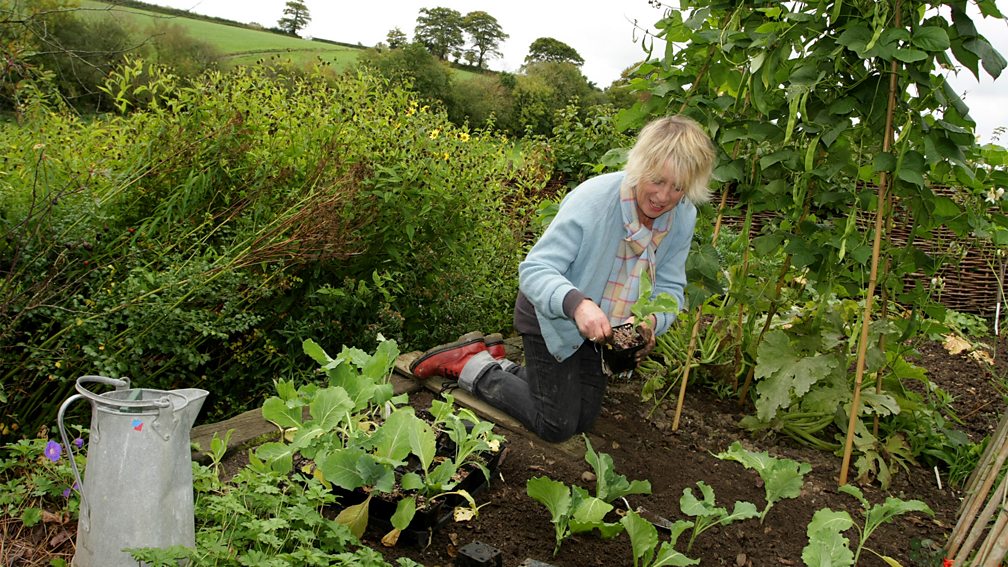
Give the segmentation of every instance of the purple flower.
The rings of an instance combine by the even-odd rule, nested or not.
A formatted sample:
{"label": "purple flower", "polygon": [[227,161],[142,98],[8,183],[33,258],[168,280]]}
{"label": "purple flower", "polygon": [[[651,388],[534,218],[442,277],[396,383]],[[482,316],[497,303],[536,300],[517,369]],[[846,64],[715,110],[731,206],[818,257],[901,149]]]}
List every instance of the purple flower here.
{"label": "purple flower", "polygon": [[75,490],[79,487],[75,481],[72,486],[64,490],[63,493],[64,498],[69,498],[72,490]]}
{"label": "purple flower", "polygon": [[60,459],[62,448],[60,444],[54,441],[50,440],[47,444],[44,451],[45,456],[51,461],[55,463]]}
{"label": "purple flower", "polygon": [[83,443],[83,439],[78,437],[79,438],[74,439],[73,443],[75,447],[79,448],[78,449],[82,447]]}

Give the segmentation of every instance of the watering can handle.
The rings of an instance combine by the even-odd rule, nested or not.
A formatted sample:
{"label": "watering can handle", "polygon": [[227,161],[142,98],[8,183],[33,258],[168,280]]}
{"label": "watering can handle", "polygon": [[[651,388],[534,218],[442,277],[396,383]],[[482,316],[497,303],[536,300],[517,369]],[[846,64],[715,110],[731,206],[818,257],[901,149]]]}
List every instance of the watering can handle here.
{"label": "watering can handle", "polygon": [[66,449],[73,473],[77,488],[81,496],[82,504],[79,515],[84,530],[89,530],[89,516],[90,510],[83,489],[83,485],[73,453],[73,445],[69,442],[64,423],[64,415],[67,408],[76,400],[85,397],[80,394],[75,394],[65,400],[59,409],[57,422],[63,444]]}
{"label": "watering can handle", "polygon": [[156,400],[112,400],[95,394],[86,388],[83,384],[90,383],[98,383],[113,386],[118,390],[122,390],[128,388],[130,383],[128,378],[118,379],[101,376],[91,375],[86,375],[78,378],[76,382],[76,390],[84,397],[95,403],[107,406],[111,405],[120,408],[149,408],[153,407],[162,408],[171,407],[171,402],[166,396]]}

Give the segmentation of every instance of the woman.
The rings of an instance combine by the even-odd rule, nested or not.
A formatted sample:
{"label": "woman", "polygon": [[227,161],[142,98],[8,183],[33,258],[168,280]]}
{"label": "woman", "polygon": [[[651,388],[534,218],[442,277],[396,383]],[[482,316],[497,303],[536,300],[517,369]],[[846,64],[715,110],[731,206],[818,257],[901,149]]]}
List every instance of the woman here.
{"label": "woman", "polygon": [[[504,359],[500,346],[489,347],[479,332],[427,351],[411,365],[411,372],[420,379],[436,375],[458,379],[459,386],[513,416],[546,441],[558,442],[591,428],[599,414],[607,379],[599,345],[611,339],[612,326],[632,320],[630,308],[637,299],[640,274],[646,269],[653,284],[653,294],[668,293],[684,304],[685,264],[695,224],[697,205],[709,200],[708,184],[715,156],[714,145],[696,122],[682,115],[659,118],[643,128],[629,154],[624,171],[597,176],[579,185],[564,198],[554,219],[519,266],[519,292],[514,311],[514,327],[523,337],[525,367]],[[654,348],[656,336],[667,330],[677,314],[660,312],[636,324],[648,343],[636,354],[639,362]]]}

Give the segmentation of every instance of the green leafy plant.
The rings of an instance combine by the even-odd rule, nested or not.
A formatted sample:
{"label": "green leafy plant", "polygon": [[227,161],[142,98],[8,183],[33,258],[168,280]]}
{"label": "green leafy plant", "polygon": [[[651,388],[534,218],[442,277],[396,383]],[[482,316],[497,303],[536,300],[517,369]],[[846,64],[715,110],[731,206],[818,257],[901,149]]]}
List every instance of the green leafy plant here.
{"label": "green leafy plant", "polygon": [[740,442],[736,441],[731,444],[727,450],[715,456],[720,459],[736,461],[744,466],[757,472],[763,482],[767,506],[759,513],[760,523],[764,521],[768,512],[776,502],[786,498],[794,498],[800,495],[804,477],[811,469],[811,465],[788,459],[772,457],[766,451],[757,453],[745,449]]}
{"label": "green leafy plant", "polygon": [[651,315],[670,312],[677,312],[680,306],[678,300],[670,294],[663,292],[652,297],[652,284],[650,276],[647,270],[642,270],[640,277],[638,298],[630,308],[636,323],[641,324],[647,324]]}
{"label": "green leafy plant", "polygon": [[587,435],[582,434],[586,445],[586,452],[585,459],[592,467],[595,475],[596,489],[596,497],[610,504],[618,498],[633,494],[651,494],[651,485],[649,480],[636,480],[630,481],[623,475],[616,473],[612,458],[609,454],[595,452]]}
{"label": "green leafy plant", "polygon": [[[817,511],[807,528],[809,542],[802,551],[802,559],[807,566],[816,567],[857,565],[862,550],[868,550],[890,565],[897,566],[901,564],[893,558],[882,555],[865,546],[866,542],[878,527],[903,514],[917,512],[933,515],[933,511],[925,504],[918,500],[905,501],[894,497],[888,497],[882,504],[872,505],[864,496],[861,490],[855,486],[849,484],[841,486],[839,490],[856,498],[862,507],[864,515],[864,525],[857,525],[847,511],[836,511],[826,508]],[[843,536],[843,532],[855,526],[859,535],[857,549],[851,552],[849,539]]]}
{"label": "green leafy plant", "polygon": [[653,413],[667,397],[684,373],[686,360],[690,360],[691,383],[696,383],[696,379],[708,379],[708,385],[716,389],[731,385],[723,382],[725,376],[704,376],[704,370],[718,371],[727,368],[731,374],[735,372],[732,347],[737,340],[727,328],[726,321],[721,312],[725,305],[717,306],[714,302],[720,298],[712,297],[703,305],[702,314],[707,322],[700,327],[692,356],[687,357],[691,335],[696,316],[696,310],[681,310],[667,332],[656,338],[656,345],[650,356],[638,366],[637,371],[646,377],[641,392],[641,400],[652,400],[654,404],[648,415]]}
{"label": "green leafy plant", "polygon": [[596,495],[592,496],[582,486],[570,486],[547,477],[534,477],[527,482],[526,492],[529,496],[547,507],[551,514],[551,521],[554,525],[556,542],[554,556],[559,552],[562,542],[573,534],[597,530],[605,538],[616,536],[623,529],[621,524],[605,522],[604,518],[614,508],[611,501],[632,494],[651,494],[650,481],[628,481],[625,476],[616,473],[611,456],[605,453],[595,453],[587,436],[583,435],[586,445],[585,459],[594,469],[596,480]]}
{"label": "green leafy plant", "polygon": [[[21,440],[4,446],[0,452],[0,516],[18,519],[23,526],[32,527],[41,523],[47,514],[56,517],[76,515],[80,506],[78,491],[69,459],[73,457],[79,468],[84,468],[84,459],[80,454],[68,455],[60,442],[39,438]],[[79,436],[73,443],[77,449],[82,446],[83,441]]]}
{"label": "green leafy plant", "polygon": [[544,505],[550,512],[555,531],[555,545],[553,556],[557,555],[564,540],[575,534],[597,530],[604,538],[610,538],[619,534],[624,527],[618,523],[609,523],[604,521],[605,516],[613,509],[613,505],[591,495],[584,489],[578,486],[568,486],[561,482],[545,477],[532,477],[527,481],[526,492],[531,498]]}
{"label": "green leafy plant", "polygon": [[725,526],[734,522],[760,516],[754,504],[746,501],[736,501],[733,509],[730,513],[726,508],[716,506],[714,489],[702,481],[698,481],[697,486],[702,496],[702,500],[695,497],[690,487],[684,488],[682,497],[680,499],[680,510],[687,516],[694,518],[692,522],[692,532],[690,536],[686,551],[690,551],[695,540],[702,533],[715,526]]}
{"label": "green leafy plant", "polygon": [[[489,482],[484,456],[500,450],[503,437],[492,432],[493,424],[479,419],[469,410],[455,411],[450,400],[433,404],[434,420],[430,423],[417,415],[412,407],[404,405],[407,395],[394,396],[389,377],[399,349],[394,341],[382,340],[373,355],[347,346],[334,359],[312,340],[305,340],[304,349],[319,365],[330,385],[323,387],[310,383],[296,389],[291,382],[277,382],[277,395],[267,399],[263,406],[263,417],[279,426],[284,439],[262,444],[255,451],[250,466],[259,471],[289,474],[300,460],[310,461],[304,466],[322,481],[351,492],[362,488],[367,494],[363,501],[346,507],[337,515],[337,521],[348,526],[357,537],[361,537],[368,524],[371,498],[399,496],[392,530],[384,538],[392,545],[419,510],[451,494],[463,497],[474,515],[479,511],[474,500],[465,490],[456,489],[466,474],[480,471]],[[442,428],[455,445],[454,458],[439,458],[437,451],[438,433]],[[420,468],[416,471],[401,472],[412,458]]]}
{"label": "green leafy plant", "polygon": [[629,510],[620,520],[630,540],[634,567],[683,566],[699,564],[699,559],[690,558],[675,549],[675,545],[682,533],[694,524],[689,521],[678,520],[670,528],[670,541],[662,541],[660,547],[657,529],[633,510]]}
{"label": "green leafy plant", "polygon": [[433,400],[431,404],[431,412],[434,418],[434,425],[445,432],[455,447],[453,462],[457,468],[467,465],[474,466],[482,472],[486,480],[490,481],[490,474],[485,461],[486,455],[499,453],[506,438],[491,431],[495,424],[481,419],[469,408],[455,406],[453,395],[446,394],[443,400]]}

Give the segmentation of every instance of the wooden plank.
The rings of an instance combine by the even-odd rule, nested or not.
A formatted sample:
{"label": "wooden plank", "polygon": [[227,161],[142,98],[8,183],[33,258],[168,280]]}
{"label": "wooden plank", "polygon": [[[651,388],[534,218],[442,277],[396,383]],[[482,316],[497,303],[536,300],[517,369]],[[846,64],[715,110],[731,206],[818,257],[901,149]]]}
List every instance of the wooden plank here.
{"label": "wooden plank", "polygon": [[191,442],[198,445],[199,449],[194,449],[192,455],[193,461],[205,462],[209,460],[208,453],[212,439],[215,433],[222,440],[226,435],[228,430],[233,430],[228,446],[227,454],[245,446],[251,442],[272,434],[278,434],[278,427],[262,418],[261,409],[257,408],[220,422],[201,425],[193,428],[190,435]]}

